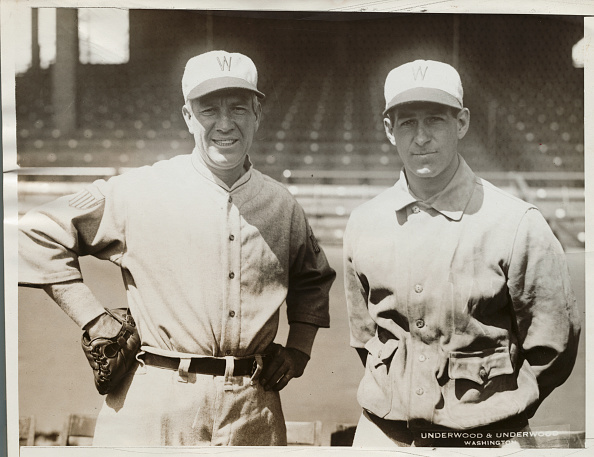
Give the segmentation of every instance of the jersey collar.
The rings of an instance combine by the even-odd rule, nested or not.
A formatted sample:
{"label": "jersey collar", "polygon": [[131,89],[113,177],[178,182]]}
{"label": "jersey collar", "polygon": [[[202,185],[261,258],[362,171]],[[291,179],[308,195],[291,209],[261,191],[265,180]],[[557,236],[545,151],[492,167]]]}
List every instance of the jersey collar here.
{"label": "jersey collar", "polygon": [[[475,184],[478,179],[462,157],[459,155],[460,163],[457,170],[452,179],[442,191],[423,202],[450,219],[455,220],[460,220],[469,202],[474,190]],[[400,210],[412,203],[421,200],[413,195],[409,188],[404,169],[400,172],[400,178],[394,186],[394,191],[396,210]]]}
{"label": "jersey collar", "polygon": [[229,188],[226,183],[219,178],[200,160],[198,151],[194,149],[191,155],[192,164],[199,173],[210,181],[227,191],[233,191],[233,190],[249,181],[252,175],[252,163],[248,155],[245,156],[244,167],[245,173]]}

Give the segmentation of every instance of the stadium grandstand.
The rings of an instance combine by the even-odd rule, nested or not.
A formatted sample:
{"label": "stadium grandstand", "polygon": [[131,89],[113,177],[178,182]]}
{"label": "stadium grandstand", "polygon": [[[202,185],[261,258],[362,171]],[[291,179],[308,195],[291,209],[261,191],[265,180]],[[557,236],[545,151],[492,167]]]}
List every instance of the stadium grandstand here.
{"label": "stadium grandstand", "polygon": [[45,69],[35,65],[16,77],[17,147],[23,208],[81,185],[81,181],[123,172],[128,169],[191,152],[192,142],[181,114],[182,98],[179,79],[187,58],[210,49],[237,51],[251,56],[259,69],[261,90],[266,94],[263,119],[251,157],[257,168],[288,185],[310,215],[313,227],[323,242],[341,242],[342,231],[351,210],[395,181],[402,163],[386,139],[382,124],[383,83],[390,68],[417,58],[442,60],[459,68],[465,88],[465,102],[472,114],[470,133],[462,143],[462,155],[479,175],[540,207],[566,248],[584,247],[584,141],[583,70],[572,65],[571,47],[583,37],[582,17],[464,15],[433,15],[282,12],[230,12],[129,10],[129,58],[126,63],[102,65],[77,62],[76,9],[58,14],[58,42],[57,61]]}

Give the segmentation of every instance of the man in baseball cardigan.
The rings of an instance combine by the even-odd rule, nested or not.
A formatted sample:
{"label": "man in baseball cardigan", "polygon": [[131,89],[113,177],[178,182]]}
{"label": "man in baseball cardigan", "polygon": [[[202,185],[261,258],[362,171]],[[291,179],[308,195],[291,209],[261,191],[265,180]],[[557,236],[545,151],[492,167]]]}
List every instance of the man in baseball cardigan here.
{"label": "man in baseball cardigan", "polygon": [[442,62],[419,60],[394,68],[386,77],[384,121],[386,135],[404,164],[398,183],[352,212],[344,237],[345,286],[352,341],[366,368],[356,396],[363,409],[353,446],[465,446],[465,437],[474,447],[533,446],[528,421],[544,399],[570,375],[576,358],[580,329],[580,320],[563,251],[538,208],[508,194],[475,175],[457,150],[469,127],[471,113],[463,104],[463,90],[460,76],[454,67]]}

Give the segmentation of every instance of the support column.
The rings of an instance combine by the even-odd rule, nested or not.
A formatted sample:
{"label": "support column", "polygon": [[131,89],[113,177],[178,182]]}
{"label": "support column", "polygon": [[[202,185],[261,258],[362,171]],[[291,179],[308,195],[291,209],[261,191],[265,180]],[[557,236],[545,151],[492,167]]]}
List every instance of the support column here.
{"label": "support column", "polygon": [[39,30],[38,8],[31,8],[31,37],[32,41],[31,66],[33,71],[36,72],[40,69],[40,50],[38,34]]}
{"label": "support column", "polygon": [[54,112],[54,124],[63,134],[73,132],[77,126],[77,83],[78,47],[78,10],[73,8],[57,8],[56,13],[56,61],[52,68],[52,101]]}

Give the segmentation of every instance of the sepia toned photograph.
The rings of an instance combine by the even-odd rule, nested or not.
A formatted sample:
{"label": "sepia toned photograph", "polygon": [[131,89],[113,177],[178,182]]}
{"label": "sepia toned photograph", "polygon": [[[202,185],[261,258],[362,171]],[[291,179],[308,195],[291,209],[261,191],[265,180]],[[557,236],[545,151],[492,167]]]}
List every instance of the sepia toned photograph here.
{"label": "sepia toned photograph", "polygon": [[[586,237],[585,18],[576,14],[443,14],[356,10],[311,11],[49,7],[23,5],[14,9],[14,153],[4,150],[4,175],[14,180],[14,214],[15,258],[4,266],[14,274],[15,301],[6,300],[7,332],[7,372],[15,373],[12,420],[18,418],[21,451],[58,447],[301,447],[323,451],[414,448],[506,449],[586,449]],[[3,124],[11,109],[3,98]]]}

